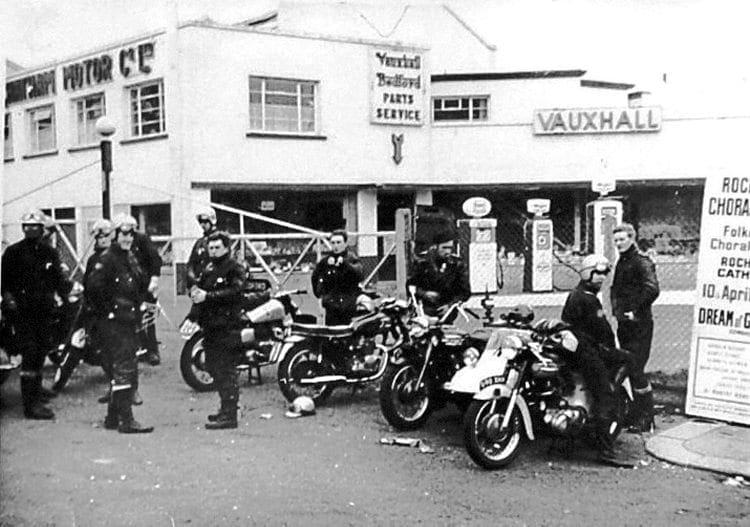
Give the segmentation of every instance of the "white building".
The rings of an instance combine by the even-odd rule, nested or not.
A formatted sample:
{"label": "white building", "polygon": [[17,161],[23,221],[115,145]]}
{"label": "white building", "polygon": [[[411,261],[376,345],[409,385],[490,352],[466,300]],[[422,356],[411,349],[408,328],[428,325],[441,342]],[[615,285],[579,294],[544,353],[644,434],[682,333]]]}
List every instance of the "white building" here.
{"label": "white building", "polygon": [[[170,25],[162,30],[101,46],[87,54],[7,73],[5,116],[4,239],[13,242],[21,232],[12,226],[29,207],[48,209],[80,244],[86,237],[86,226],[101,215],[101,178],[95,120],[105,113],[118,127],[113,139],[112,199],[114,212],[129,211],[139,218],[150,233],[184,239],[198,235],[192,210],[209,200],[322,230],[343,226],[362,233],[392,229],[395,208],[419,204],[443,206],[459,214],[463,199],[477,195],[488,197],[500,222],[497,239],[508,248],[520,250],[519,223],[525,198],[550,197],[559,240],[574,247],[581,245],[581,207],[596,196],[589,190],[594,177],[617,180],[617,194],[624,196],[626,216],[659,239],[659,226],[683,226],[684,234],[669,229],[671,239],[697,238],[703,180],[721,171],[747,172],[750,164],[738,146],[750,130],[747,98],[696,112],[683,101],[673,106],[666,88],[650,101],[631,83],[589,77],[584,70],[502,71],[497,50],[447,6],[405,10],[395,30],[383,38],[359,15],[360,26],[330,23],[337,16],[353,17],[332,7],[315,12],[290,10],[234,26],[205,20]],[[372,257],[377,247],[362,237],[359,254]],[[176,260],[184,261],[189,243],[176,245]],[[328,20],[326,35],[315,32],[318,20]],[[245,229],[269,231],[268,225],[247,223]]]}

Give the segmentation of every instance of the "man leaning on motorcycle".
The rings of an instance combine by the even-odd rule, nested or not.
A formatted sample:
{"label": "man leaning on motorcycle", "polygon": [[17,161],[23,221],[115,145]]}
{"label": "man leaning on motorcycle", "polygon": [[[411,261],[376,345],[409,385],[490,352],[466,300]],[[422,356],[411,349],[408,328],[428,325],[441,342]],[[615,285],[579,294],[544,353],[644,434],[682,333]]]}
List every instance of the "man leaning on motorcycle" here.
{"label": "man leaning on motorcycle", "polygon": [[[611,269],[609,262],[603,255],[588,255],[583,261],[579,272],[581,280],[574,290],[569,293],[562,312],[562,320],[570,325],[573,332],[579,340],[579,346],[574,357],[567,357],[581,373],[595,400],[595,416],[602,437],[608,437],[607,431],[612,423],[615,400],[611,378],[611,370],[622,365],[632,366],[632,359],[628,353],[616,348],[614,333],[604,313],[603,307],[597,295]],[[612,445],[600,440],[599,446],[601,456],[605,459],[610,459],[615,455]]]}
{"label": "man leaning on motorcycle", "polygon": [[348,324],[356,312],[357,306],[357,299],[360,293],[360,283],[363,279],[363,270],[362,265],[358,257],[350,252],[347,245],[348,236],[345,230],[334,230],[330,237],[331,251],[325,255],[317,264],[311,278],[314,295],[321,299],[322,305],[326,312],[325,319],[326,325]]}
{"label": "man leaning on motorcycle", "polygon": [[442,313],[444,308],[455,301],[468,299],[470,295],[470,289],[467,270],[463,261],[453,253],[454,247],[454,237],[451,232],[445,231],[434,235],[433,243],[423,256],[415,259],[407,280],[407,286],[415,286],[417,299],[422,300],[426,314],[433,316]]}

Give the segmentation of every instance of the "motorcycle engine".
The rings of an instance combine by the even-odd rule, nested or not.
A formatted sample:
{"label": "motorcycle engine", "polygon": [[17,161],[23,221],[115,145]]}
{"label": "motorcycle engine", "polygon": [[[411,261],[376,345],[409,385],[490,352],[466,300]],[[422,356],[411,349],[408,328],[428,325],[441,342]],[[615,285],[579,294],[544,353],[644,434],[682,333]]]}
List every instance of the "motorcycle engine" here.
{"label": "motorcycle engine", "polygon": [[569,433],[574,429],[578,429],[586,422],[587,414],[586,410],[581,407],[566,407],[562,408],[551,408],[546,411],[543,418],[544,422],[556,431],[562,434]]}

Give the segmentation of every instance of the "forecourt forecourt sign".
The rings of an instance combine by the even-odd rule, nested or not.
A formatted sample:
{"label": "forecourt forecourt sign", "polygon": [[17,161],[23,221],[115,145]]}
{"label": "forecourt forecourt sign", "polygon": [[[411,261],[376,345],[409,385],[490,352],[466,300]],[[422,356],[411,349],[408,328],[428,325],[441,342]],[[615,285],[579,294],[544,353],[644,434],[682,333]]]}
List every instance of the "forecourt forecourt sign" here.
{"label": "forecourt forecourt sign", "polygon": [[713,176],[706,179],[702,216],[698,275],[686,405],[687,414],[746,424],[750,424],[750,176]]}

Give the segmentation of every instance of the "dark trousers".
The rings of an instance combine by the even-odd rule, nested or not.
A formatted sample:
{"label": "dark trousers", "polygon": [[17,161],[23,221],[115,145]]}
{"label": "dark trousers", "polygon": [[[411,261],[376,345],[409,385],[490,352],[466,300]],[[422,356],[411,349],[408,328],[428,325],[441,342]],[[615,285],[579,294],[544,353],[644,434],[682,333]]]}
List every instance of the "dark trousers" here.
{"label": "dark trousers", "polygon": [[653,319],[632,321],[626,320],[619,320],[617,333],[620,345],[624,349],[629,351],[633,356],[634,364],[631,378],[633,382],[633,388],[637,390],[646,388],[650,385],[644,370],[649,358],[653,335]]}
{"label": "dark trousers", "polygon": [[236,367],[238,355],[242,347],[240,329],[209,329],[204,332],[204,346],[207,370],[213,377],[216,389],[221,401],[222,412],[236,414],[239,397],[239,385]]}
{"label": "dark trousers", "polygon": [[20,375],[22,400],[25,408],[29,409],[39,402],[42,382],[42,370],[47,353],[54,344],[51,324],[42,319],[27,314],[18,317],[18,321],[14,321],[15,334],[12,339],[13,345],[13,352],[22,355],[22,362]]}
{"label": "dark trousers", "polygon": [[136,328],[134,324],[124,323],[114,320],[105,319],[97,321],[97,339],[102,346],[103,362],[106,366],[105,371],[109,370],[113,391],[138,387],[138,374],[136,354],[137,345]]}

